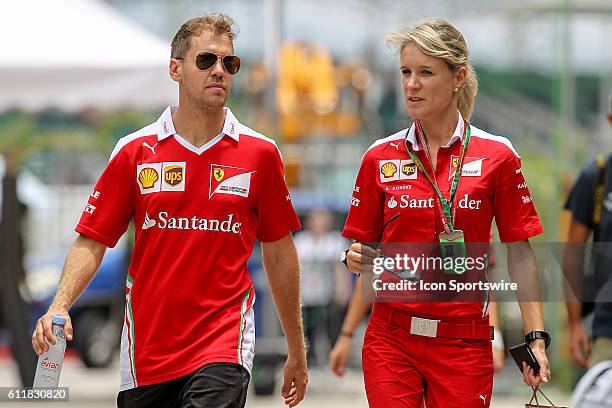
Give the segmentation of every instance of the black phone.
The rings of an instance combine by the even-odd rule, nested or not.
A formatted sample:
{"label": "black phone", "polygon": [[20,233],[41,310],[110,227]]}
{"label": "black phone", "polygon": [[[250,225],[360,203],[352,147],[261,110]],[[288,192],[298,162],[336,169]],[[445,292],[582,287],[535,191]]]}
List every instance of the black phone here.
{"label": "black phone", "polygon": [[540,368],[540,366],[531,349],[527,343],[522,343],[509,349],[509,351],[520,370],[523,371],[522,361],[523,361],[534,370],[535,375],[538,375]]}

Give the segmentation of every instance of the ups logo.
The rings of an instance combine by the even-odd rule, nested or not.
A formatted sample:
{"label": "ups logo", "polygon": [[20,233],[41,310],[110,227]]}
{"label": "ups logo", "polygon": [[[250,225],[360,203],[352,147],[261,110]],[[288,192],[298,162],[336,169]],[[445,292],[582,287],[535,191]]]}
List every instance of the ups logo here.
{"label": "ups logo", "polygon": [[184,168],[181,166],[172,165],[174,166],[168,166],[164,168],[164,176],[163,178],[165,183],[171,186],[175,186],[179,184],[183,181],[184,175]]}
{"label": "ups logo", "polygon": [[416,171],[416,165],[413,161],[412,163],[406,163],[402,165],[401,170],[404,175],[408,176],[413,175]]}

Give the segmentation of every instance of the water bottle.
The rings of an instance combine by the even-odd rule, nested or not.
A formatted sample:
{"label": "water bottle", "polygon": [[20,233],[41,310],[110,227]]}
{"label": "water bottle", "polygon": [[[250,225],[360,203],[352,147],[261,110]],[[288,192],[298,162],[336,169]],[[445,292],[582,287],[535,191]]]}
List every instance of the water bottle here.
{"label": "water bottle", "polygon": [[39,357],[35,376],[33,384],[33,388],[56,388],[58,387],[61,370],[63,364],[66,342],[64,331],[64,327],[66,319],[61,316],[54,315],[52,318],[52,332],[56,339],[56,345],[49,344],[49,350],[41,355]]}

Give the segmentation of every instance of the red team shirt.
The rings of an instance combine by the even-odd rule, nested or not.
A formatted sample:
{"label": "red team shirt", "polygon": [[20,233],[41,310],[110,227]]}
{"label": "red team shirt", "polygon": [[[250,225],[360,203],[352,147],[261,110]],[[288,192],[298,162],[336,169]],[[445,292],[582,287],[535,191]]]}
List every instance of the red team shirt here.
{"label": "red team shirt", "polygon": [[255,292],[247,270],[247,261],[253,249],[255,239],[265,242],[277,241],[300,227],[285,183],[280,153],[275,142],[239,123],[229,109],[225,108],[226,117],[222,133],[198,149],[175,133],[171,113],[175,108],[168,107],[156,122],[120,140],[112,153],[109,163],[98,181],[75,231],[110,247],[114,247],[133,218],[135,226],[135,244],[126,285],[126,306],[121,348],[121,390],[167,381],[186,375],[209,363],[224,362],[242,364],[250,373],[254,354],[255,332],[253,310]]}
{"label": "red team shirt", "polygon": [[[385,222],[399,212],[400,216],[386,226],[382,232],[381,242],[394,243],[424,243],[428,245],[439,242],[438,234],[444,230],[433,187],[411,159],[406,149],[411,148],[432,176],[430,164],[418,143],[414,125],[386,138],[377,141],[365,152],[357,178],[343,236],[364,243],[375,243]],[[533,201],[522,173],[520,157],[508,139],[487,133],[471,125],[471,136],[455,200],[457,206],[454,225],[455,229],[463,230],[466,242],[483,243],[482,247],[488,247],[492,219],[495,218],[502,242],[513,242],[527,239],[543,232]],[[388,304],[416,315],[444,318],[480,318],[486,315],[488,302],[471,302],[467,303],[406,301]],[[460,114],[457,125],[450,142],[438,150],[435,176],[439,187],[444,196],[448,199],[463,141],[464,121]]]}

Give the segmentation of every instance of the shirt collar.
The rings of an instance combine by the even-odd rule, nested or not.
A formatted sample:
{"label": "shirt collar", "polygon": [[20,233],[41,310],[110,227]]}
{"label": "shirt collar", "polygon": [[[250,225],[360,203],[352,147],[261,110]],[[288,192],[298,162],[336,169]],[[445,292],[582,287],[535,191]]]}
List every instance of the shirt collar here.
{"label": "shirt collar", "polygon": [[[172,118],[172,113],[178,109],[178,106],[168,106],[160,116],[156,122],[158,139],[160,141],[176,133]],[[240,124],[234,115],[228,107],[224,107],[225,118],[224,125],[222,129],[222,133],[227,135],[237,141],[239,140],[239,130],[238,128]]]}
{"label": "shirt collar", "polygon": [[[458,112],[458,118],[456,127],[452,136],[448,143],[443,147],[449,147],[457,140],[463,141],[464,127],[464,121],[462,116],[460,112]],[[416,131],[414,121],[409,129],[406,137],[406,141],[411,144],[413,152],[420,150],[419,145],[417,139]]]}
{"label": "shirt collar", "polygon": [[239,140],[239,123],[234,115],[228,107],[224,107],[225,116],[225,120],[222,132],[237,141]]}

